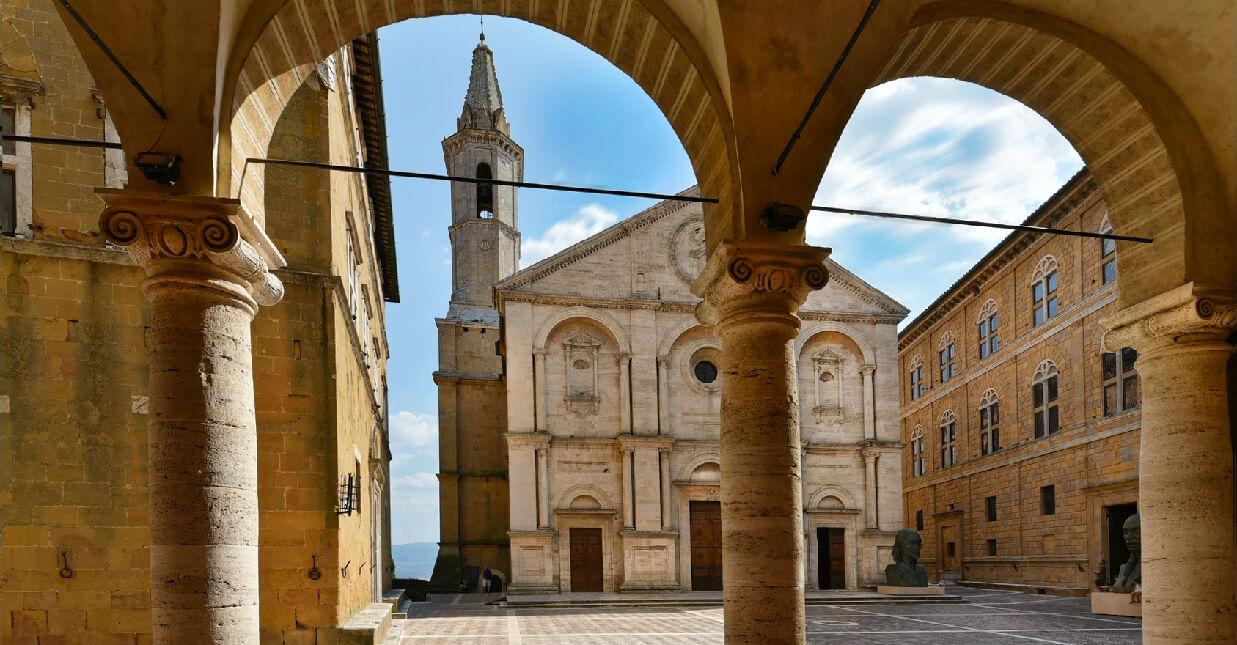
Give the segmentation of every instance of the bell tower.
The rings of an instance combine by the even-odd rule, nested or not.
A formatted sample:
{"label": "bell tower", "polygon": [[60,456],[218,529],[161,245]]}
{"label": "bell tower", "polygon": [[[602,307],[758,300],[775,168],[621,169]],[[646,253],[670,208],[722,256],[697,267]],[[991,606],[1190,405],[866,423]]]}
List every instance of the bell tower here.
{"label": "bell tower", "polygon": [[[455,591],[460,580],[488,567],[507,580],[511,578],[508,534],[509,500],[506,430],[506,386],[499,346],[500,322],[494,295],[494,284],[518,270],[519,255],[518,208],[515,187],[458,181],[451,184],[452,293],[446,317],[438,319],[439,365],[434,377],[439,396],[439,444],[440,546],[430,587],[436,591]],[[523,149],[511,139],[490,47],[483,35],[473,51],[469,84],[455,133],[443,140],[444,162],[451,177],[521,181],[523,176]]]}
{"label": "bell tower", "polygon": [[[493,284],[517,271],[519,257],[518,206],[515,187],[477,183],[452,182],[452,223],[450,228],[453,262],[453,286],[449,318],[469,319],[482,314],[474,309],[494,309]],[[459,177],[520,181],[523,177],[523,149],[511,139],[495,69],[493,54],[482,33],[480,42],[473,50],[470,80],[461,114],[457,121],[457,132],[443,141],[444,158],[448,174]]]}

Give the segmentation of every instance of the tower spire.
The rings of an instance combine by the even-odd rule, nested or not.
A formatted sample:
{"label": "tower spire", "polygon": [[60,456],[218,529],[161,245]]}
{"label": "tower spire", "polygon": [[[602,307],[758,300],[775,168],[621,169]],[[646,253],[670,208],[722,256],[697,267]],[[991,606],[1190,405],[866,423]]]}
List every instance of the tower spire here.
{"label": "tower spire", "polygon": [[461,115],[457,122],[458,130],[471,129],[492,129],[510,135],[509,125],[505,117],[492,51],[485,41],[483,26],[479,41],[473,52],[470,79]]}

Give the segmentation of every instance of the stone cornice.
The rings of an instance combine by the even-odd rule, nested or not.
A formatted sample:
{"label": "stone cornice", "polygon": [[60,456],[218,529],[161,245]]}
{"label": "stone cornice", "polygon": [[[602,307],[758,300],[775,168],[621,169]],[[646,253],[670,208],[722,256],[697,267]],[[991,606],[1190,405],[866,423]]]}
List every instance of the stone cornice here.
{"label": "stone cornice", "polygon": [[1193,283],[1188,283],[1115,313],[1107,321],[1108,330],[1103,337],[1102,348],[1134,347],[1143,355],[1157,351],[1194,342],[1224,342],[1237,326],[1237,300],[1232,292],[1205,288]]}
{"label": "stone cornice", "polygon": [[551,443],[551,435],[544,432],[536,432],[532,433],[503,433],[509,450],[522,449],[545,449],[549,447]]}
{"label": "stone cornice", "polygon": [[435,371],[432,376],[435,384],[467,382],[498,382],[502,380],[502,376],[488,376],[466,375],[459,372],[439,371]]}
{"label": "stone cornice", "polygon": [[[833,260],[828,258],[826,265],[830,274],[830,282],[839,286],[850,292],[861,300],[877,307],[886,313],[894,323],[899,322],[909,314],[910,310],[880,290],[868,283]],[[874,317],[879,314],[869,314]]]}
{"label": "stone cornice", "polygon": [[124,249],[111,247],[88,246],[76,243],[0,236],[0,250],[23,255],[33,255],[85,261],[89,262],[137,266],[137,260]]}
{"label": "stone cornice", "polygon": [[810,292],[824,288],[830,275],[824,265],[830,250],[818,247],[725,240],[715,248],[700,276],[692,288],[693,294],[704,299],[697,308],[697,316],[703,324],[726,326],[730,322],[739,320],[749,322],[760,316],[778,317],[792,315],[804,301]]}
{"label": "stone cornice", "polygon": [[671,312],[694,313],[697,302],[665,301],[653,299],[627,298],[611,299],[549,294],[509,290],[497,290],[496,297],[500,303],[511,302],[524,302],[545,305],[598,308],[620,310],[644,309]]}
{"label": "stone cornice", "polygon": [[642,448],[668,449],[672,447],[674,441],[672,437],[665,435],[644,435],[622,434],[617,436],[617,442],[621,451],[634,450]]}

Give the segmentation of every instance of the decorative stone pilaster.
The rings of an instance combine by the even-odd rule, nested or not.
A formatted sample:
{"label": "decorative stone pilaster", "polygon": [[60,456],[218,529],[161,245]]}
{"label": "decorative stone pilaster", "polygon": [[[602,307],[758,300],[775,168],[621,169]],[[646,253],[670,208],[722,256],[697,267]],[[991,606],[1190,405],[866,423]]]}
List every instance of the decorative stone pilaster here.
{"label": "decorative stone pilaster", "polygon": [[830,251],[819,247],[725,242],[715,249],[692,291],[703,300],[696,311],[701,323],[713,325],[722,346],[722,388],[720,442],[724,580],[725,641],[737,643],[802,643],[805,639],[803,581],[804,559],[798,395],[793,341],[801,327],[796,312],[811,291],[824,287],[829,276],[823,264]]}
{"label": "decorative stone pilaster", "polygon": [[879,529],[879,522],[877,504],[878,496],[876,470],[877,462],[881,452],[873,445],[864,445],[860,452],[865,464],[865,527],[869,529]]}
{"label": "decorative stone pilaster", "polygon": [[620,447],[622,480],[622,499],[623,507],[622,511],[623,523],[623,529],[635,529],[635,518],[634,509],[635,502],[633,494],[634,482],[634,449],[626,447]]}
{"label": "decorative stone pilaster", "polygon": [[671,491],[673,487],[670,475],[670,468],[671,448],[663,447],[658,450],[660,480],[661,506],[661,527],[663,531],[673,530],[673,518]]}
{"label": "decorative stone pilaster", "polygon": [[549,528],[551,513],[549,494],[549,484],[548,453],[552,437],[545,433],[508,433],[504,435],[507,443],[508,457],[508,478],[511,491],[533,491],[532,495],[525,494],[509,496],[509,525],[513,531],[529,531]]}
{"label": "decorative stone pilaster", "polygon": [[235,200],[200,197],[179,197],[126,190],[99,190],[106,205],[99,227],[108,240],[128,249],[148,275],[141,287],[151,307],[150,352],[149,443],[151,594],[154,643],[258,644],[259,640],[257,454],[250,325],[259,305],[277,304],[283,293],[282,283],[269,271],[284,264],[281,255]]}
{"label": "decorative stone pilaster", "polygon": [[1213,293],[1188,284],[1120,311],[1109,320],[1104,342],[1107,352],[1130,346],[1138,351],[1137,371],[1142,385],[1139,478],[1139,508],[1142,531],[1143,638],[1145,643],[1237,643],[1237,587],[1233,551],[1235,538],[1233,452],[1226,385],[1226,365],[1234,348],[1227,340],[1237,326],[1237,304],[1232,293]]}
{"label": "decorative stone pilaster", "polygon": [[535,427],[538,432],[548,432],[547,420],[548,414],[548,397],[546,396],[547,352],[545,348],[534,349],[534,358],[535,364],[534,371],[535,375],[534,382],[534,402],[536,407],[535,418]]}
{"label": "decorative stone pilaster", "polygon": [[875,414],[875,400],[874,377],[876,369],[876,365],[865,364],[861,369],[863,393],[862,397],[864,420],[865,439],[869,441],[875,441],[876,437]]}

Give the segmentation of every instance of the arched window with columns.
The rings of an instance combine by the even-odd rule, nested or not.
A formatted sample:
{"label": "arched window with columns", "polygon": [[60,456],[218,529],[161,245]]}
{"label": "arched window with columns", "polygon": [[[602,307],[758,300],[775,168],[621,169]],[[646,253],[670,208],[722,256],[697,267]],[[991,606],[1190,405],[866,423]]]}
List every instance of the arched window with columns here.
{"label": "arched window with columns", "polygon": [[1055,257],[1048,255],[1042,258],[1037,265],[1032,277],[1031,289],[1033,312],[1033,326],[1039,326],[1058,313],[1059,309],[1059,296],[1058,292],[1059,280],[1058,269],[1059,263]]}
{"label": "arched window with columns", "polygon": [[940,434],[941,468],[947,468],[957,464],[957,454],[956,435],[957,421],[955,413],[951,410],[946,410],[942,416],[940,426]]}
{"label": "arched window with columns", "polygon": [[948,331],[943,334],[938,350],[939,360],[939,382],[944,383],[948,381],[956,375],[956,344],[953,333]]}
{"label": "arched window with columns", "polygon": [[1058,400],[1059,390],[1058,382],[1059,370],[1052,360],[1044,360],[1039,365],[1034,374],[1032,386],[1032,396],[1034,424],[1034,437],[1039,438],[1053,434],[1059,431],[1060,425]]}
{"label": "arched window with columns", "polygon": [[984,393],[981,399],[979,408],[981,447],[981,455],[987,455],[1000,451],[1000,403],[995,389],[989,388]]}
{"label": "arched window with columns", "polygon": [[922,358],[916,354],[911,360],[911,364],[909,372],[910,398],[913,401],[919,399],[924,395],[925,391],[923,364]]}
{"label": "arched window with columns", "polygon": [[996,352],[999,348],[999,318],[995,301],[989,298],[982,307],[978,321],[978,336],[979,358],[983,359]]}
{"label": "arched window with columns", "polygon": [[[1115,282],[1117,278],[1116,249],[1116,240],[1108,239],[1099,239],[1102,284],[1107,285]],[[1113,234],[1113,228],[1106,213],[1099,229],[1100,234]]]}
{"label": "arched window with columns", "polygon": [[922,426],[917,425],[912,432],[910,436],[910,445],[913,477],[919,477],[925,474],[926,470],[926,461],[924,436],[924,432]]}

